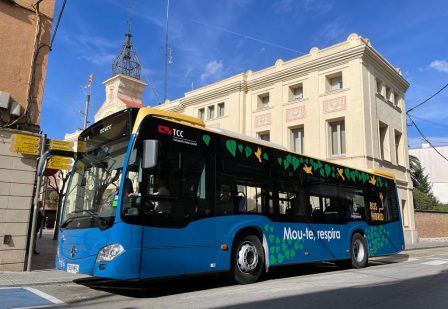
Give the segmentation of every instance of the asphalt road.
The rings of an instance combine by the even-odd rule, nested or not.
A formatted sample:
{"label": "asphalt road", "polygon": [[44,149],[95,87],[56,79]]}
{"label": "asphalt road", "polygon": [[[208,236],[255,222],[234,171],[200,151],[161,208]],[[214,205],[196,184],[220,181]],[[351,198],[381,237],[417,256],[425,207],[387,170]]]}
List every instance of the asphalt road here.
{"label": "asphalt road", "polygon": [[389,257],[371,259],[367,268],[359,270],[342,269],[328,263],[304,265],[274,270],[265,276],[261,282],[249,285],[230,285],[224,279],[214,276],[180,279],[166,281],[136,282],[120,282],[93,278],[77,280],[69,284],[53,284],[33,287],[63,301],[71,307],[90,308],[206,308],[339,308],[448,308],[448,248],[409,251]]}

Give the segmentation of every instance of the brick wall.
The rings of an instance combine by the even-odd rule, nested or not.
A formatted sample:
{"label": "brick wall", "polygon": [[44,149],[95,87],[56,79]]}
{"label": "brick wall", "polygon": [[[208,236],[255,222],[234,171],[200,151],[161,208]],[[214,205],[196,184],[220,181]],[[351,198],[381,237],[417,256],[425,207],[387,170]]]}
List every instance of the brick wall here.
{"label": "brick wall", "polygon": [[444,238],[448,237],[448,213],[444,212],[424,211],[415,210],[415,223],[417,232],[419,238]]}

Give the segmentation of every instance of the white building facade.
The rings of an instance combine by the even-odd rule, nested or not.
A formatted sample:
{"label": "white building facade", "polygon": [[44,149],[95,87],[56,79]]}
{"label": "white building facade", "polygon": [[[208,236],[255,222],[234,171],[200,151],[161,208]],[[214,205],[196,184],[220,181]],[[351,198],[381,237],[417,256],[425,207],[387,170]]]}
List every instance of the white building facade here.
{"label": "white building facade", "polygon": [[441,154],[446,158],[448,158],[448,146],[439,147],[435,147],[439,153],[427,143],[423,143],[421,148],[411,149],[409,150],[409,154],[414,156],[419,159],[421,164],[424,169],[424,173],[428,175],[428,179],[432,187],[432,192],[435,197],[441,202],[448,205],[448,161],[443,158],[440,154]]}

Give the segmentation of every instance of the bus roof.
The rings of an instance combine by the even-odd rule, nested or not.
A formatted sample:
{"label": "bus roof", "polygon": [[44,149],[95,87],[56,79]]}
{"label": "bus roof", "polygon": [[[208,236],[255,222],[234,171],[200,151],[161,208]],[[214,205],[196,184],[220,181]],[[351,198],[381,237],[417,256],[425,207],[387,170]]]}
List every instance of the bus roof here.
{"label": "bus roof", "polygon": [[[289,150],[285,147],[271,142],[264,141],[242,134],[228,130],[219,128],[207,128],[204,122],[198,118],[174,112],[166,111],[155,108],[147,107],[143,108],[140,108],[131,133],[136,133],[141,122],[146,116],[151,115],[162,118],[192,126],[200,127],[201,129],[219,134],[236,138],[257,144],[292,153],[295,153]],[[356,168],[342,164],[333,162],[303,154],[299,154],[299,155],[346,167],[384,177],[395,181],[396,177],[392,172],[378,169],[368,169]]]}
{"label": "bus roof", "polygon": [[183,122],[204,128],[205,128],[205,123],[201,120],[197,118],[190,116],[185,115],[178,113],[166,111],[154,108],[148,107],[144,107],[146,108],[141,108],[138,114],[133,127],[132,133],[136,133],[141,122],[146,116],[151,115],[176,121],[177,122]]}

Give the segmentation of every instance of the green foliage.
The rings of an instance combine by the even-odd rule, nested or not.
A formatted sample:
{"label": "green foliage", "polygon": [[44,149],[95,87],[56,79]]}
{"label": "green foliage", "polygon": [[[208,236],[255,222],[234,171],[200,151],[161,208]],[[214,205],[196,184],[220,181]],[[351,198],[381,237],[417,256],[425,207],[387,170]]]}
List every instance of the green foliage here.
{"label": "green foliage", "polygon": [[58,200],[58,198],[59,196],[57,191],[49,191],[47,197],[47,201],[54,202],[55,204]]}
{"label": "green foliage", "polygon": [[414,205],[415,209],[426,210],[440,210],[445,208],[447,212],[448,211],[448,207],[447,207],[439,202],[431,193],[425,193],[421,191],[417,188],[414,188],[413,194],[414,198]]}
{"label": "green foliage", "polygon": [[411,177],[413,184],[414,188],[418,189],[419,191],[428,195],[432,195],[431,192],[431,184],[430,184],[428,179],[428,175],[425,175],[424,170],[418,158],[414,156],[410,155],[409,158],[410,161]]}
{"label": "green foliage", "polygon": [[428,175],[424,174],[424,169],[421,164],[418,158],[414,156],[410,155],[409,157],[411,173],[411,178],[413,183],[414,189],[413,193],[414,199],[414,205],[415,209],[426,210],[448,211],[448,206],[441,203],[432,193],[432,187],[428,179]]}

